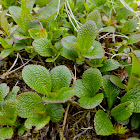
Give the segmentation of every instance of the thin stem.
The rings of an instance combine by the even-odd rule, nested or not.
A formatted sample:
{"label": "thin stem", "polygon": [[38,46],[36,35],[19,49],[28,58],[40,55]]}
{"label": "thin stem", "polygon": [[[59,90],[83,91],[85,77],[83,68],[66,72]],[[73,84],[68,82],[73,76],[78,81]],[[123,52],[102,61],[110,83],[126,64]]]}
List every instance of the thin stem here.
{"label": "thin stem", "polygon": [[12,71],[4,73],[3,75],[0,75],[0,78],[3,79],[7,76],[20,69],[30,62],[33,58],[32,58],[29,60],[24,64]]}
{"label": "thin stem", "polygon": [[56,15],[54,19],[55,21],[59,13],[60,1],[60,0],[59,1],[58,6],[58,10]]}
{"label": "thin stem", "polygon": [[11,71],[16,64],[19,57],[18,53],[17,52],[17,56],[12,66],[11,67],[6,73]]}
{"label": "thin stem", "polygon": [[67,117],[70,105],[70,103],[68,103],[65,114],[63,124],[63,128],[62,126],[63,133],[65,128]]}
{"label": "thin stem", "polygon": [[72,25],[76,31],[77,33],[78,31],[78,30],[72,21],[70,16],[69,13],[66,3],[65,2],[65,6],[68,17]]}
{"label": "thin stem", "polygon": [[122,65],[118,65],[113,62],[113,58],[116,56],[124,56],[128,57],[126,54],[122,53],[118,54],[114,54],[111,58],[111,62],[115,65],[121,67],[132,65],[133,64]]}
{"label": "thin stem", "polygon": [[68,0],[66,0],[68,7],[70,11],[70,16],[72,17],[76,24],[79,29],[81,27],[77,24],[83,25],[77,21],[74,16],[70,6]]}

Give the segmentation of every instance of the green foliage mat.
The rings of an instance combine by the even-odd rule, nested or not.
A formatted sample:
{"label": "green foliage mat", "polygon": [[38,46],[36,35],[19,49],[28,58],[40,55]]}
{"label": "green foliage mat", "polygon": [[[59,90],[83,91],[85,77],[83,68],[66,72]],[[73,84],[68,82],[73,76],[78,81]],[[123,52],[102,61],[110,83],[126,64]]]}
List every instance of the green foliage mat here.
{"label": "green foliage mat", "polygon": [[1,0],[0,3],[0,140],[11,139],[79,139],[138,139],[140,126],[140,35],[139,17],[140,9],[138,1],[126,0],[48,0],[13,0]]}

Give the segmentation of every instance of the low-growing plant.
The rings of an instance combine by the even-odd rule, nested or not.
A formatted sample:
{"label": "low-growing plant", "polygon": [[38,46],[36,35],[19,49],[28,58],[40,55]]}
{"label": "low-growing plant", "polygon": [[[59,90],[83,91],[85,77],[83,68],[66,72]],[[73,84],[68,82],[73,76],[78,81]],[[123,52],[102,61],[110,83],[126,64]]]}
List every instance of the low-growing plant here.
{"label": "low-growing plant", "polygon": [[[87,17],[87,22],[80,27],[77,34],[77,38],[74,36],[68,36],[64,38],[62,38],[61,43],[63,47],[62,52],[63,52],[62,55],[68,59],[76,61],[78,64],[82,64],[86,57],[87,59],[86,61],[89,62],[88,59],[95,59],[99,59],[104,57],[104,50],[100,43],[97,41],[95,41],[96,37],[98,33],[98,27],[101,22],[101,17],[99,11],[95,10],[94,9]],[[68,52],[74,54],[72,55],[67,57],[67,54],[64,52]],[[75,56],[74,58],[72,57]]]}
{"label": "low-growing plant", "polygon": [[73,36],[69,36],[67,35],[66,37],[62,38],[61,43],[60,42],[56,42],[54,46],[51,43],[51,39],[49,39],[48,40],[47,35],[43,37],[36,37],[39,36],[34,34],[37,34],[39,32],[38,29],[33,29],[29,30],[30,36],[34,39],[33,44],[32,44],[35,50],[39,55],[47,57],[52,57],[54,58],[49,58],[45,61],[50,62],[56,61],[55,60],[59,57],[57,56],[61,55],[66,58],[75,61],[77,61],[77,63],[82,64],[85,59],[85,58],[92,59],[99,59],[104,57],[104,50],[100,43],[97,41],[95,41],[98,31],[97,27],[99,26],[101,22],[101,18],[100,14],[98,10],[93,10],[88,16],[85,24],[81,25],[81,26],[78,31],[77,36],[78,37]]}
{"label": "low-growing plant", "polygon": [[18,96],[16,100],[16,104],[18,109],[18,115],[23,118],[28,118],[25,122],[25,127],[31,130],[32,126],[36,126],[36,130],[38,130],[45,126],[50,120],[53,122],[57,122],[61,120],[63,116],[64,109],[60,103],[64,103],[73,96],[74,96],[74,91],[73,89],[69,87],[71,82],[72,77],[71,74],[70,70],[65,66],[58,66],[53,69],[49,72],[45,67],[38,65],[27,65],[29,66],[25,66],[22,72],[22,77],[26,84],[37,92],[43,95],[41,96],[34,92],[29,92],[23,93]]}
{"label": "low-growing plant", "polygon": [[9,87],[8,88],[7,84],[3,83],[1,84],[0,85],[0,126],[1,124],[0,132],[0,136],[2,140],[6,139],[10,139],[12,136],[14,132],[15,128],[20,128],[21,124],[18,121],[17,116],[18,112],[16,107],[15,100],[17,95],[17,91],[18,92],[20,88],[18,86],[14,86],[11,92],[8,91],[10,90]]}
{"label": "low-growing plant", "polygon": [[[105,92],[105,97],[107,97],[108,107],[108,108],[112,110],[107,113],[111,113],[109,115],[104,113],[104,111],[100,110],[97,111],[94,121],[95,129],[97,134],[100,135],[104,135],[121,134],[125,134],[126,131],[118,125],[113,127],[113,125],[110,120],[108,116],[112,116],[115,120],[116,121],[121,124],[124,125],[128,124],[129,122],[130,116],[131,118],[131,123],[132,127],[138,128],[140,126],[138,122],[138,126],[135,124],[134,119],[134,118],[136,119],[140,112],[140,104],[139,106],[140,98],[140,88],[139,86],[135,88],[129,89],[128,90],[128,86],[125,86],[117,76],[111,75],[106,75],[104,76],[103,77],[103,88]],[[119,94],[121,90],[119,89],[124,89],[129,91],[122,97],[121,98],[121,103],[113,108],[112,108],[116,101]],[[134,59],[132,64],[132,68],[134,64],[135,66],[134,62],[137,57],[133,54],[132,59]],[[137,64],[137,68],[140,65],[140,64]],[[137,114],[137,115],[135,114],[136,112]],[[106,116],[105,118],[103,117]],[[133,80],[135,80],[134,78]],[[132,114],[132,118],[131,116]],[[109,123],[106,123],[107,122]]]}
{"label": "low-growing plant", "polygon": [[76,93],[75,95],[80,98],[78,101],[80,106],[86,109],[92,109],[99,105],[102,101],[104,97],[103,93],[98,93],[97,95],[97,93],[99,90],[102,84],[102,77],[101,73],[98,69],[94,68],[91,68],[87,70],[83,73],[82,78],[83,79],[79,79],[74,82],[73,87]]}
{"label": "low-growing plant", "polygon": [[[113,127],[113,125],[110,119],[109,120],[109,116],[111,116],[120,124],[125,125],[129,123],[129,119],[132,114],[132,113],[140,113],[139,100],[140,102],[140,89],[139,87],[137,88],[132,89],[125,94],[121,99],[121,103],[120,104],[116,106],[112,109],[111,110],[109,115],[104,112],[105,111],[99,110],[98,110],[95,116],[94,122],[96,133],[99,135],[104,135],[121,134],[125,134],[125,129],[121,129],[122,125],[121,127],[118,125]],[[134,114],[133,115],[131,120],[132,126],[138,128],[139,126],[139,122],[137,127],[135,124],[134,119]],[[105,86],[104,88],[106,89]],[[138,115],[140,114],[136,114]]]}
{"label": "low-growing plant", "polygon": [[[17,95],[19,87],[15,85],[10,93],[9,88],[5,83],[0,84],[0,139],[10,139],[15,131],[19,136],[23,135],[26,131],[28,132],[35,127],[35,130],[40,130],[51,121],[58,124],[56,128],[60,134],[60,140],[65,132],[72,130],[71,123],[65,130],[65,124],[69,122],[69,117],[74,116],[81,119],[76,123],[79,128],[82,118],[77,110],[81,108],[82,110],[87,109],[88,127],[89,128],[89,122],[93,121],[95,130],[91,127],[91,132],[96,133],[93,137],[97,135],[107,136],[110,135],[118,135],[114,137],[129,136],[125,134],[133,131],[140,128],[140,60],[139,42],[140,40],[139,17],[139,8],[136,2],[120,0],[62,0],[26,0],[16,1],[2,0],[0,7],[0,67],[4,68],[1,73],[11,66],[10,70],[4,74],[7,76],[6,83],[10,83],[7,75],[18,70],[25,65],[24,60],[37,55],[39,56],[34,58],[33,63],[38,60],[44,65],[45,57],[49,67],[55,60],[55,67],[50,72],[44,67],[40,65],[29,65],[25,66],[22,72],[23,81],[20,78],[20,82],[26,82],[28,91]],[[75,75],[72,75],[70,70],[66,66],[62,65],[67,62],[71,64],[71,59],[74,66]],[[63,123],[63,128],[59,130],[59,121],[63,119],[64,108],[62,108],[67,105]],[[89,130],[87,129],[78,135],[80,129],[76,129],[79,131],[73,131],[74,139],[78,136]],[[23,62],[22,67],[18,61],[18,57]],[[12,66],[13,60],[16,52],[17,57]],[[19,66],[19,68],[9,71],[15,66]],[[75,76],[73,84],[72,82],[72,76]],[[70,116],[68,112],[76,114]],[[76,109],[72,110],[75,104]],[[11,60],[7,56],[13,57]],[[72,108],[69,107],[71,102]],[[8,59],[8,63],[5,61]],[[78,96],[73,98],[73,96]]]}
{"label": "low-growing plant", "polygon": [[[131,119],[131,125],[136,128],[140,127],[138,122],[138,127],[134,121],[134,118],[138,116],[140,112],[140,108],[139,101],[140,101],[139,94],[140,94],[139,81],[136,77],[132,77],[135,79],[130,79],[129,82],[135,83],[130,80],[137,80],[135,85],[133,83],[131,89],[129,89],[129,87],[130,83],[126,86],[121,81],[117,76],[113,75],[105,75],[104,74],[103,79],[101,73],[97,68],[91,68],[87,70],[86,70],[82,76],[82,79],[79,79],[74,82],[73,87],[76,93],[75,95],[80,98],[78,101],[80,106],[86,109],[92,109],[99,105],[102,101],[104,97],[107,98],[108,107],[107,110],[107,114],[102,110],[98,110],[96,113],[94,120],[94,124],[96,132],[99,135],[110,135],[114,134],[116,135],[120,134],[124,134],[129,131],[122,125],[125,125],[129,123],[129,119]],[[132,66],[131,73],[139,75],[139,71],[136,70],[139,69],[140,64],[138,58],[134,52],[132,52]],[[114,65],[110,64],[109,65],[109,60],[108,58],[108,63],[106,63],[106,68],[105,65],[99,69],[104,72],[113,70],[117,68],[116,66],[112,67]],[[119,104],[114,107],[113,107],[116,102],[119,95],[121,91],[122,88],[128,92],[119,100],[121,100],[120,104]],[[113,126],[112,121],[111,123],[110,117],[113,117],[118,124]],[[101,94],[100,92],[96,94],[102,85],[103,89]],[[136,68],[134,71],[133,67],[135,67]],[[137,64],[137,68],[136,67]]]}

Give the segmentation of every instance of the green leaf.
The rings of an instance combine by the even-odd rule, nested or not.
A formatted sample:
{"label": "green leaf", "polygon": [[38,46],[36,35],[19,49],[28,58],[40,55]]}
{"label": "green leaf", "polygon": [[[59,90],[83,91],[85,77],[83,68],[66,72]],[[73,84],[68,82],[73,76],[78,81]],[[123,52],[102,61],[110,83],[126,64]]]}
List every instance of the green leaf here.
{"label": "green leaf", "polygon": [[120,64],[115,60],[113,58],[111,62],[111,59],[107,59],[103,61],[103,67],[100,68],[101,73],[102,72],[111,71],[116,69],[120,67],[118,65]]}
{"label": "green leaf", "polygon": [[29,129],[32,129],[32,126],[35,126],[35,130],[39,130],[45,126],[45,125],[49,123],[50,119],[50,116],[44,116],[46,117],[39,116],[38,117],[32,118],[28,118],[25,122],[25,127]]}
{"label": "green leaf", "polygon": [[94,0],[95,3],[97,7],[101,7],[100,6],[105,4],[106,2],[106,0]]}
{"label": "green leaf", "polygon": [[9,8],[9,12],[14,20],[17,24],[18,25],[26,32],[29,30],[27,29],[36,28],[40,28],[41,30],[41,27],[38,21],[34,20],[32,21],[28,21],[26,17],[22,22],[21,15],[21,11],[22,11],[21,7],[16,6],[12,6],[10,7]]}
{"label": "green leaf", "polygon": [[87,70],[83,73],[82,78],[83,85],[92,93],[95,95],[96,92],[98,91],[102,84],[102,77],[101,73],[98,69],[94,68],[91,68]]}
{"label": "green leaf", "polygon": [[136,56],[140,62],[140,50],[135,50],[133,51]]}
{"label": "green leaf", "polygon": [[94,41],[93,45],[92,46],[85,55],[84,53],[83,55],[85,58],[94,59],[99,59],[104,57],[104,53],[105,53],[103,48],[99,42],[98,41]]}
{"label": "green leaf", "polygon": [[34,29],[29,29],[28,31],[30,35],[33,39],[37,39],[37,35],[40,30],[41,29],[32,28]]}
{"label": "green leaf", "polygon": [[30,37],[29,36],[25,36],[22,34],[18,32],[13,35],[15,39],[20,40],[29,39]]}
{"label": "green leaf", "polygon": [[[22,7],[21,14],[21,20],[24,21],[25,17],[30,21],[31,20],[33,20],[33,16],[32,18],[31,12],[26,5],[26,1],[25,0],[21,0],[21,9]],[[32,1],[33,0],[31,0],[31,1]],[[34,1],[35,3],[35,0]],[[29,2],[29,1],[28,0],[28,2]]]}
{"label": "green leaf", "polygon": [[126,89],[126,87],[118,77],[114,75],[110,75],[110,81],[115,85],[122,89]]}
{"label": "green leaf", "polygon": [[132,16],[133,16],[133,13],[129,10],[125,8],[123,8],[118,11],[116,16],[118,17],[116,18],[119,22],[121,19],[127,19],[127,17]]}
{"label": "green leaf", "polygon": [[27,118],[34,117],[38,116],[37,109],[43,112],[45,110],[44,108],[44,104],[40,96],[35,93],[31,92],[28,92],[20,94],[17,98],[16,103],[18,110],[18,115],[23,118]]}
{"label": "green leaf", "polygon": [[[52,16],[53,15],[58,11],[58,8],[59,0],[51,0],[51,2],[44,7],[41,8],[39,12],[38,17],[40,20],[45,20]],[[60,2],[60,6],[59,9],[61,7],[64,1],[65,0],[61,0]]]}
{"label": "green leaf", "polygon": [[132,54],[132,63],[131,76],[130,76],[127,88],[128,91],[133,88],[135,88],[136,84],[139,82],[136,78],[138,77],[139,79],[140,75],[140,60],[137,58],[136,53],[135,55],[133,51]]}
{"label": "green leaf", "polygon": [[0,38],[0,42],[2,46],[4,49],[8,49],[12,48],[12,45],[6,41],[6,40],[1,37]]}
{"label": "green leaf", "polygon": [[95,22],[98,27],[101,22],[101,16],[99,11],[97,10],[93,10],[93,11],[89,13],[86,19],[86,21],[90,21],[91,20]]}
{"label": "green leaf", "polygon": [[99,31],[102,32],[115,32],[116,29],[112,26],[109,26],[105,27],[101,30]]}
{"label": "green leaf", "polygon": [[133,19],[129,19],[125,24],[123,28],[121,30],[122,33],[127,34],[131,33],[135,31],[137,26],[137,21]]}
{"label": "green leaf", "polygon": [[89,21],[87,22],[83,25],[81,27],[78,32],[77,37],[79,45],[78,44],[79,48],[77,48],[85,52],[92,46],[95,39],[98,31],[97,32],[97,27],[95,22],[93,21]]}
{"label": "green leaf", "polygon": [[139,140],[139,138],[131,137],[126,140]]}
{"label": "green leaf", "polygon": [[13,51],[12,49],[7,49],[3,50],[0,54],[0,60],[2,60],[11,54]]}
{"label": "green leaf", "polygon": [[13,50],[17,52],[24,49],[25,45],[26,44],[22,44],[17,43],[13,44]]}
{"label": "green leaf", "polygon": [[13,134],[13,129],[10,127],[3,127],[5,128],[1,128],[0,131],[0,139],[3,140],[7,139],[11,139]]}
{"label": "green leaf", "polygon": [[0,101],[2,101],[6,96],[9,92],[9,86],[8,88],[7,84],[3,83],[1,84],[0,85]]}
{"label": "green leaf", "polygon": [[4,108],[5,114],[6,115],[12,120],[13,120],[14,123],[16,120],[17,114],[17,110],[16,105],[14,101],[9,101],[9,102],[5,104]]}
{"label": "green leaf", "polygon": [[18,127],[18,136],[22,136],[23,135],[26,130],[27,132],[27,127],[26,129],[24,125],[20,125],[22,126]]}
{"label": "green leaf", "polygon": [[77,57],[77,53],[73,51],[69,50],[65,48],[63,48],[61,54],[61,55],[67,59],[71,60],[75,62]]}
{"label": "green leaf", "polygon": [[7,12],[7,10],[3,11],[2,11],[0,20],[1,24],[1,26],[8,36],[10,35],[9,26],[7,19],[5,16]]}
{"label": "green leaf", "polygon": [[102,136],[112,135],[113,133],[113,124],[111,122],[107,113],[103,113],[105,112],[101,110],[98,110],[95,116],[94,120],[94,124],[97,135],[104,135]]}
{"label": "green leaf", "polygon": [[129,101],[124,103],[123,103],[116,106],[111,110],[111,117],[112,115],[115,119],[115,120],[119,121],[123,121],[127,119],[131,116],[133,112],[134,104],[134,103]]}
{"label": "green leaf", "polygon": [[82,79],[79,79],[75,81],[72,87],[74,88],[76,95],[76,96],[80,98],[86,96],[87,97],[91,97],[92,95],[92,94],[83,84]]}
{"label": "green leaf", "polygon": [[51,58],[48,58],[44,61],[49,62],[55,62],[58,57],[60,56],[60,51],[55,57]]}
{"label": "green leaf", "polygon": [[117,121],[119,124],[124,125],[128,125],[129,121],[129,119],[122,121]]}
{"label": "green leaf", "polygon": [[50,98],[46,97],[41,98],[47,103],[64,103],[69,99],[74,96],[74,92],[75,93],[73,89],[68,87],[64,87],[62,88],[56,93],[50,93],[51,98],[50,96]]}
{"label": "green leaf", "polygon": [[80,106],[86,109],[92,109],[99,105],[102,101],[104,96],[103,97],[103,93],[100,93],[98,94],[93,97],[84,96],[79,99]]}
{"label": "green leaf", "polygon": [[56,49],[60,52],[61,56],[65,57],[67,59],[71,60],[75,62],[77,57],[77,52],[67,49],[66,48],[62,46],[61,41],[57,41],[55,44]]}
{"label": "green leaf", "polygon": [[121,91],[119,87],[115,86],[110,80],[110,76],[109,75],[105,75],[104,77],[103,75],[103,87],[106,94],[109,108],[110,110],[114,104],[116,100],[118,95],[119,95],[120,91]]}
{"label": "green leaf", "polygon": [[10,93],[8,93],[8,94],[4,100],[5,102],[9,102],[11,100],[15,100],[17,95],[17,93],[20,89],[20,87],[16,86],[15,85]]}
{"label": "green leaf", "polygon": [[51,47],[51,41],[45,38],[40,38],[33,41],[33,46],[35,50],[39,55],[44,56],[53,56],[53,50],[49,47]]}
{"label": "green leaf", "polygon": [[61,39],[61,43],[63,47],[69,50],[75,51],[76,53],[76,48],[75,50],[73,43],[76,42],[77,42],[77,38],[74,36],[68,36],[66,37],[65,37]]}
{"label": "green leaf", "polygon": [[72,77],[71,74],[70,70],[65,66],[63,65],[59,66],[58,66],[52,69],[50,73],[51,77],[52,85],[52,92],[57,92],[58,91],[63,87],[69,87],[69,86],[71,82]]}
{"label": "green leaf", "polygon": [[0,124],[3,125],[8,125],[13,126],[16,120],[17,116],[17,109],[15,103],[13,101],[9,101],[11,102],[6,103],[3,110],[0,111]]}
{"label": "green leaf", "polygon": [[23,79],[28,86],[40,93],[44,94],[48,96],[48,94],[51,90],[51,80],[50,75],[47,69],[44,67],[40,65],[27,65],[29,66],[25,66],[22,72],[22,75]]}
{"label": "green leaf", "polygon": [[4,35],[3,31],[1,30],[0,29],[0,34],[3,35]]}
{"label": "green leaf", "polygon": [[41,0],[36,0],[35,3],[35,4],[40,6],[41,7],[42,7],[49,3],[50,2],[52,1],[50,0],[45,0],[47,1]]}
{"label": "green leaf", "polygon": [[[89,60],[88,64],[93,67],[102,67],[103,66],[102,61],[103,63],[104,58],[100,58],[102,59],[92,59],[91,62]],[[86,62],[87,64],[87,59]]]}
{"label": "green leaf", "polygon": [[140,114],[139,113],[135,113],[132,115],[131,122],[131,127],[136,129],[140,128]]}
{"label": "green leaf", "polygon": [[47,38],[48,35],[47,34],[45,29],[41,29],[41,30],[37,28],[32,28],[34,29],[29,29],[28,31],[30,35],[33,39],[42,38]]}
{"label": "green leaf", "polygon": [[58,122],[63,118],[63,114],[64,110],[61,104],[47,104],[46,107],[46,115],[49,116],[50,116],[52,122]]}
{"label": "green leaf", "polygon": [[12,6],[10,7],[9,8],[9,12],[12,16],[12,17],[17,24],[24,30],[25,28],[26,23],[27,25],[27,20],[24,20],[24,22],[22,22],[21,17],[21,11],[22,9],[20,7],[16,6]]}
{"label": "green leaf", "polygon": [[140,41],[140,34],[134,34],[130,36],[128,40],[126,45],[131,44],[132,44],[136,43]]}
{"label": "green leaf", "polygon": [[140,113],[140,87],[132,89],[125,94],[121,99],[121,103],[124,103],[128,101],[132,101],[134,104],[134,113]]}
{"label": "green leaf", "polygon": [[48,36],[47,31],[46,33],[46,29],[41,29],[37,35],[37,38],[47,38]]}
{"label": "green leaf", "polygon": [[26,4],[26,7],[30,10],[28,11],[32,12],[33,7],[35,3],[35,0],[25,0]]}

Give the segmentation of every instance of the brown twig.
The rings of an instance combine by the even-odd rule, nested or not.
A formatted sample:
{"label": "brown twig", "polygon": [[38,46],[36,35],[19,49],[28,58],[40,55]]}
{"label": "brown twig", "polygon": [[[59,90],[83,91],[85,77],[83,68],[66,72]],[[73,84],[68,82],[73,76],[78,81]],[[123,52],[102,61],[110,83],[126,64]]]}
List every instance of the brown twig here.
{"label": "brown twig", "polygon": [[3,79],[7,76],[20,69],[29,63],[33,58],[32,58],[29,60],[24,64],[14,70],[13,70],[9,72],[7,72],[2,75],[0,75],[0,78]]}
{"label": "brown twig", "polygon": [[65,128],[67,118],[68,112],[70,105],[70,103],[68,103],[65,114],[63,124],[63,128],[62,126],[63,133]]}

